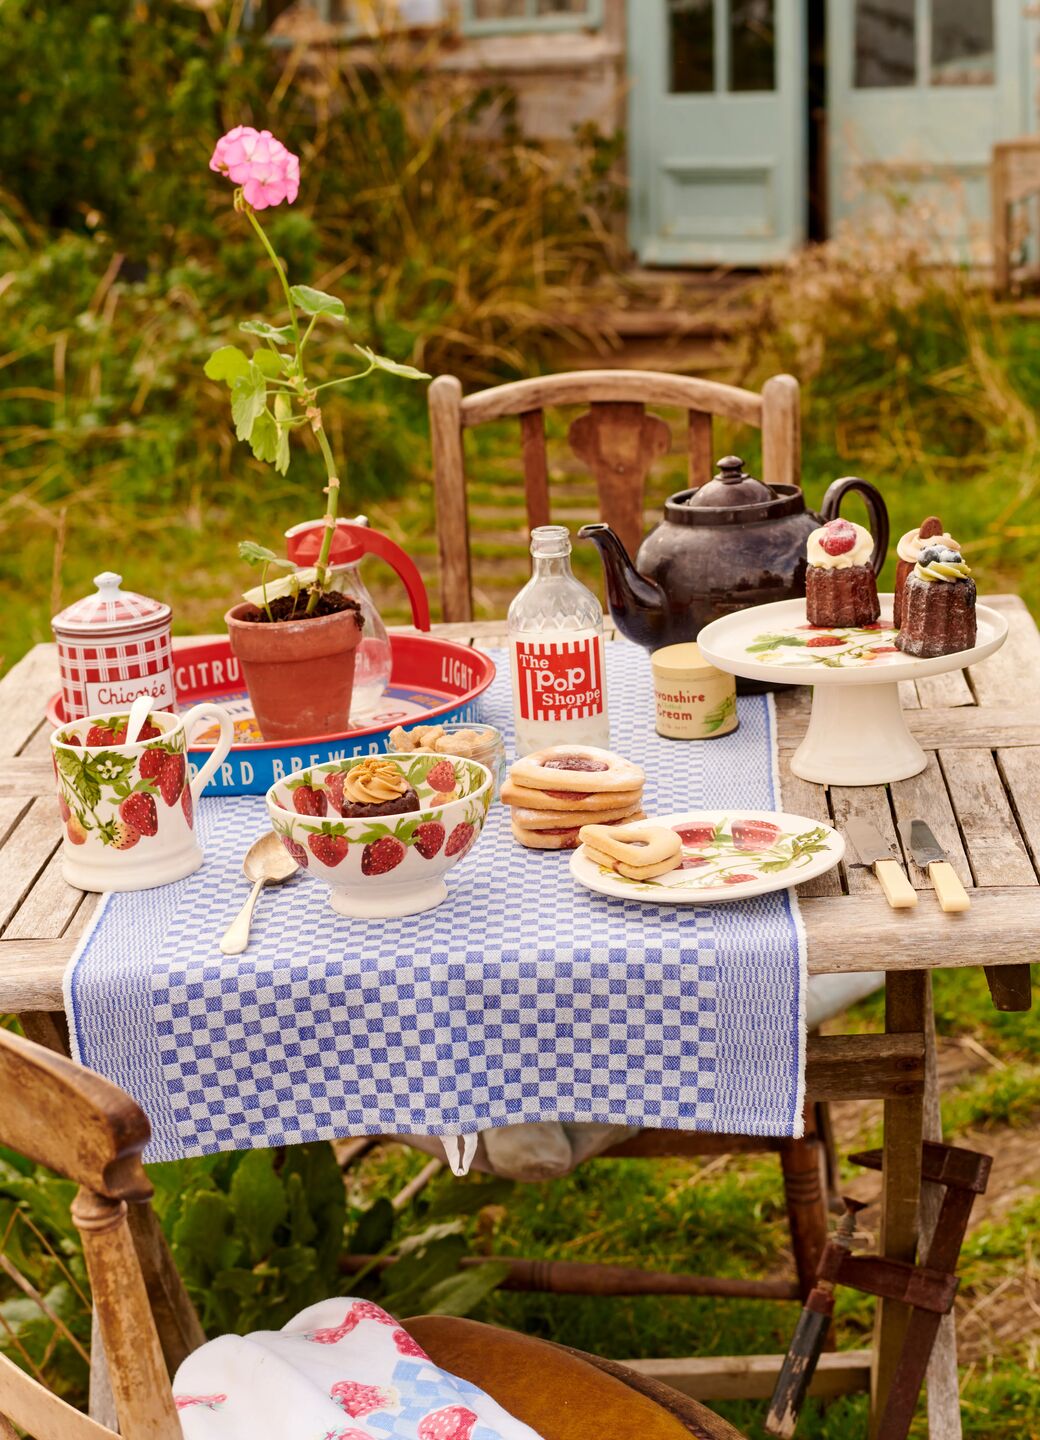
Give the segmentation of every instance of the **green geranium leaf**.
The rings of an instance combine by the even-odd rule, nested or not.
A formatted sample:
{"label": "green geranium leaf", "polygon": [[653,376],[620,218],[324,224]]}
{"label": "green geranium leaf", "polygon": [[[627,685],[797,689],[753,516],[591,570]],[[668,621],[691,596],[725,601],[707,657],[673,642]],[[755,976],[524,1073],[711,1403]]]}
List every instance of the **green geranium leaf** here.
{"label": "green geranium leaf", "polygon": [[283,373],[284,365],[284,357],[270,350],[260,349],[253,356],[253,363],[259,368],[266,378],[271,379],[277,378]]}
{"label": "green geranium leaf", "polygon": [[346,318],[345,306],[341,300],[327,293],[308,286],[297,285],[290,288],[290,294],[294,304],[307,315],[328,315],[341,320]]}
{"label": "green geranium leaf", "polygon": [[249,439],[254,456],[259,460],[270,463],[275,461],[278,442],[278,428],[272,416],[267,410],[263,410],[255,419]]}
{"label": "green geranium leaf", "polygon": [[279,343],[285,343],[293,340],[292,326],[275,327],[264,321],[248,321],[240,324],[240,329],[245,333]]}
{"label": "green geranium leaf", "polygon": [[245,373],[237,376],[232,383],[231,407],[238,440],[249,440],[257,417],[264,411],[266,404],[266,379],[258,366],[250,362]]}
{"label": "green geranium leaf", "polygon": [[377,354],[368,347],[356,345],[355,349],[377,368],[400,377],[414,379],[426,379],[431,378],[429,374],[409,365],[401,363]]}
{"label": "green geranium leaf", "polygon": [[284,475],[288,470],[290,463],[290,446],[288,422],[292,414],[291,398],[285,393],[277,393],[274,398],[274,414],[278,431],[274,464],[278,473]]}
{"label": "green geranium leaf", "polygon": [[230,385],[238,378],[246,374],[250,362],[248,356],[236,346],[227,345],[219,348],[209,357],[204,367],[204,374],[211,380],[222,381]]}
{"label": "green geranium leaf", "polygon": [[272,564],[286,568],[294,568],[293,562],[278,556],[268,548],[249,540],[239,542],[238,551],[239,557],[251,564]]}

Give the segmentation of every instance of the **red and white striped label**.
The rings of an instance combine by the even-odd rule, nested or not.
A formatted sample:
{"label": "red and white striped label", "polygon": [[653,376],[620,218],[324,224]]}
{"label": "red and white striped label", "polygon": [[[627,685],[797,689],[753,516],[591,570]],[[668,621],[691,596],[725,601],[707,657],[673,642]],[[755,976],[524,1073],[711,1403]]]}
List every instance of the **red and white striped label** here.
{"label": "red and white striped label", "polygon": [[597,717],[605,711],[604,659],[601,637],[597,635],[576,640],[552,639],[534,641],[514,640],[514,672],[517,688],[517,713],[520,721],[566,721]]}

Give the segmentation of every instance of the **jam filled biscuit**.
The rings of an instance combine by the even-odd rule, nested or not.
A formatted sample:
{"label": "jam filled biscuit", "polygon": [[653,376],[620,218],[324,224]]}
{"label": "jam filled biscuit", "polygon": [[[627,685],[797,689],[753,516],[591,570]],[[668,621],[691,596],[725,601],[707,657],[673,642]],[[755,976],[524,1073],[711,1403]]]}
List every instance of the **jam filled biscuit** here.
{"label": "jam filled biscuit", "polygon": [[632,805],[626,805],[613,809],[587,813],[568,811],[556,811],[514,807],[512,813],[513,820],[522,828],[536,830],[550,830],[555,828],[572,826],[578,828],[588,823],[591,817],[599,824],[610,824],[623,821],[634,821],[645,818],[638,800]]}
{"label": "jam filled biscuit", "polygon": [[642,769],[612,752],[594,747],[559,745],[545,748],[521,758],[511,768],[510,779],[517,785],[526,789],[545,791],[579,792],[589,794],[635,790],[642,787],[645,777]]}
{"label": "jam filled biscuit", "polygon": [[527,830],[512,820],[511,825],[512,836],[525,848],[548,850],[576,849],[580,843],[579,838],[579,825],[548,831]]}
{"label": "jam filled biscuit", "polygon": [[502,785],[501,798],[507,805],[546,812],[562,812],[584,814],[594,820],[599,812],[619,810],[626,806],[633,809],[641,803],[642,786],[630,790],[593,793],[582,791],[538,790],[519,785],[511,777]]}
{"label": "jam filled biscuit", "polygon": [[665,827],[642,823],[614,826],[593,824],[583,826],[579,833],[580,840],[595,853],[597,863],[603,864],[603,857],[620,874],[636,880],[651,879],[677,868],[681,861],[682,847],[680,838],[676,832]]}

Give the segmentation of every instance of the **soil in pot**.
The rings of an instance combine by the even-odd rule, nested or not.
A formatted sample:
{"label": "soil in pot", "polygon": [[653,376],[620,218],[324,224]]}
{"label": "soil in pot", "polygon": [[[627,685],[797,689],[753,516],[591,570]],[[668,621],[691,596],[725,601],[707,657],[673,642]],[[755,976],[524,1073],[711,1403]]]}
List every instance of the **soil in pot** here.
{"label": "soil in pot", "polygon": [[321,596],[313,611],[307,614],[308,592],[303,591],[295,596],[282,596],[271,601],[268,607],[270,614],[265,609],[247,605],[239,618],[250,623],[276,623],[292,620],[314,619],[352,609],[358,612],[358,624],[362,623],[360,608],[357,601],[339,591],[330,591]]}
{"label": "soil in pot", "polygon": [[[288,741],[345,733],[349,728],[356,653],[362,632],[362,616],[357,601],[336,592],[322,597],[329,603],[329,613],[300,614],[299,608],[272,622],[263,611],[243,602],[225,615],[232,650],[240,662],[256,720],[266,741]],[[273,601],[271,608],[276,617],[280,601]],[[294,597],[283,597],[289,606]]]}

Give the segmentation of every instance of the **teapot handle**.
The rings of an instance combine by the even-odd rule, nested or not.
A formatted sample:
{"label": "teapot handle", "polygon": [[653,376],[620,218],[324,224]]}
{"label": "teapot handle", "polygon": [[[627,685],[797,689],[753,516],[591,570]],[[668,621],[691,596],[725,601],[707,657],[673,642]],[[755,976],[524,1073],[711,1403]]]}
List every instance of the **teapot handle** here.
{"label": "teapot handle", "polygon": [[875,574],[879,575],[885,562],[890,536],[890,526],[887,508],[882,495],[874,485],[857,477],[846,477],[834,481],[827,490],[821,506],[821,514],[824,522],[838,518],[843,498],[850,493],[857,493],[862,496],[868,512],[871,532],[874,538],[874,548],[869,562]]}
{"label": "teapot handle", "polygon": [[[426,633],[431,629],[429,601],[422,575],[409,555],[394,541],[364,524],[338,519],[331,558],[335,564],[336,541],[345,542],[345,547],[357,547],[351,559],[359,559],[360,553],[376,555],[390,565],[402,580],[409,598],[415,628]],[[287,534],[287,555],[297,565],[310,565],[316,562],[324,526],[321,520],[295,526]]]}

